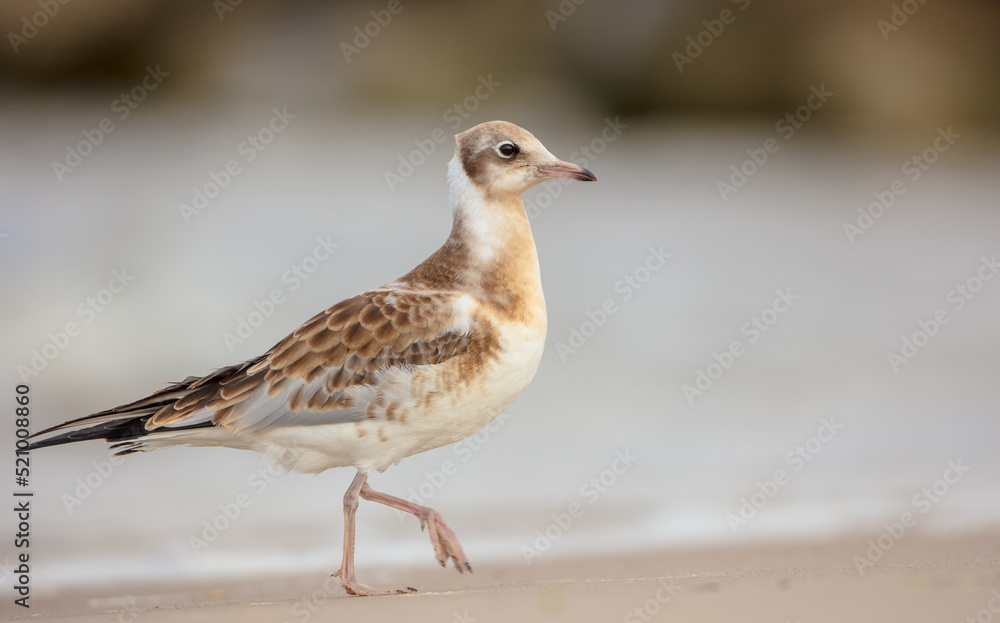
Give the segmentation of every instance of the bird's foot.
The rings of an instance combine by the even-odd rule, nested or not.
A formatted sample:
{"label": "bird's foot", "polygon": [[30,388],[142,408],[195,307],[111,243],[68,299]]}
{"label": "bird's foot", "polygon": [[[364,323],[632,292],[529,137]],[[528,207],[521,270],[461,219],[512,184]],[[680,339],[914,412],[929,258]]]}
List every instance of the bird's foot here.
{"label": "bird's foot", "polygon": [[443,567],[447,565],[448,560],[453,560],[456,568],[461,574],[468,570],[471,574],[472,569],[456,536],[437,511],[390,495],[372,490],[365,482],[359,490],[359,494],[362,498],[389,506],[416,516],[420,522],[422,530],[427,529],[435,553],[435,557]]}
{"label": "bird's foot", "polygon": [[432,509],[426,508],[416,515],[421,523],[421,528],[427,530],[435,553],[435,557],[442,567],[446,567],[448,560],[453,560],[456,568],[461,573],[472,572],[472,568],[455,534],[446,523],[438,512]]}
{"label": "bird's foot", "polygon": [[372,596],[385,595],[408,594],[417,592],[417,588],[409,587],[382,589],[376,589],[359,582],[352,576],[345,578],[341,571],[341,569],[331,575],[338,577],[341,585],[348,594],[356,596]]}

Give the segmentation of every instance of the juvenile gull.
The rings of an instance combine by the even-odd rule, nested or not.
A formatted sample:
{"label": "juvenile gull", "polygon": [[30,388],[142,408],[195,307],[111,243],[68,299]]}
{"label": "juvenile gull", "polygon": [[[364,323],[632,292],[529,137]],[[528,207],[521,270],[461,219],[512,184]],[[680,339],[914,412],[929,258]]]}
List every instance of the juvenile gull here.
{"label": "juvenile gull", "polygon": [[456,151],[448,170],[454,225],[444,245],[417,267],[394,282],[345,300],[316,315],[261,356],[199,377],[192,376],[138,401],[61,424],[32,436],[61,433],[33,442],[29,450],[88,439],[106,439],[119,455],[176,445],[233,447],[258,451],[287,469],[312,474],[336,467],[356,467],[357,474],[344,497],[345,528],[342,566],[336,574],[348,594],[367,595],[412,592],[412,588],[377,590],[356,581],[354,564],[355,516],[359,497],[414,514],[429,534],[436,558],[443,567],[450,558],[460,572],[472,569],[456,537],[437,511],[369,488],[366,479],[373,470],[382,471],[406,457],[458,441],[480,430],[508,407],[527,388],[539,365],[546,334],[546,312],[535,245],[521,196],[529,188],[552,177],[594,182],[596,176],[578,165],[558,160],[529,132],[511,123],[493,120],[456,135]]}

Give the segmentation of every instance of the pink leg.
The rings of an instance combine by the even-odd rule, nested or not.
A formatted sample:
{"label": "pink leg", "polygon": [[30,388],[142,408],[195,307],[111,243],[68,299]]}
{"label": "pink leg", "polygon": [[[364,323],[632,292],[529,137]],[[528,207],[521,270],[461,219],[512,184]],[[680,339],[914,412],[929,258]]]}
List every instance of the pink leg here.
{"label": "pink leg", "polygon": [[366,486],[367,472],[359,471],[344,496],[345,531],[344,536],[343,558],[341,568],[333,575],[340,578],[341,584],[348,594],[362,596],[396,594],[415,592],[415,589],[409,588],[382,590],[377,590],[360,583],[355,579],[354,557],[356,526],[356,515],[359,494]]}
{"label": "pink leg", "polygon": [[427,528],[436,558],[441,565],[445,566],[449,559],[453,560],[456,568],[460,573],[467,570],[471,573],[472,569],[456,536],[437,511],[387,494],[375,491],[368,486],[363,478],[359,493],[362,498],[383,504],[414,515],[420,520],[422,529]]}

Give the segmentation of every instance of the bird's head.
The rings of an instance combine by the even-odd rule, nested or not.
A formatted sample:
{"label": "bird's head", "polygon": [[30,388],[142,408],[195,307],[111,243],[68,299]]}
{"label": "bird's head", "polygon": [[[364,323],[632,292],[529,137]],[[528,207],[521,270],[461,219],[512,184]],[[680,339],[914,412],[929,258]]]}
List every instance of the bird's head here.
{"label": "bird's head", "polygon": [[530,132],[511,123],[503,121],[491,121],[474,127],[456,135],[456,153],[451,165],[453,176],[463,174],[470,184],[486,195],[519,195],[536,184],[555,178],[565,178],[582,181],[596,181],[596,177],[588,170],[578,165],[557,159]]}

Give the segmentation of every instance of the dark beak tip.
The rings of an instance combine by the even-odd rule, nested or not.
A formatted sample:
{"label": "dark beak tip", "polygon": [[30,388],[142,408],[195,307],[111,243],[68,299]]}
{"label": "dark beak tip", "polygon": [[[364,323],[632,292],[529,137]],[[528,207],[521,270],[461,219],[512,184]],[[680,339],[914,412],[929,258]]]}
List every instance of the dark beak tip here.
{"label": "dark beak tip", "polygon": [[576,181],[597,181],[596,176],[590,171],[582,166],[571,163],[561,161],[553,165],[540,166],[538,170],[551,178],[564,178]]}

